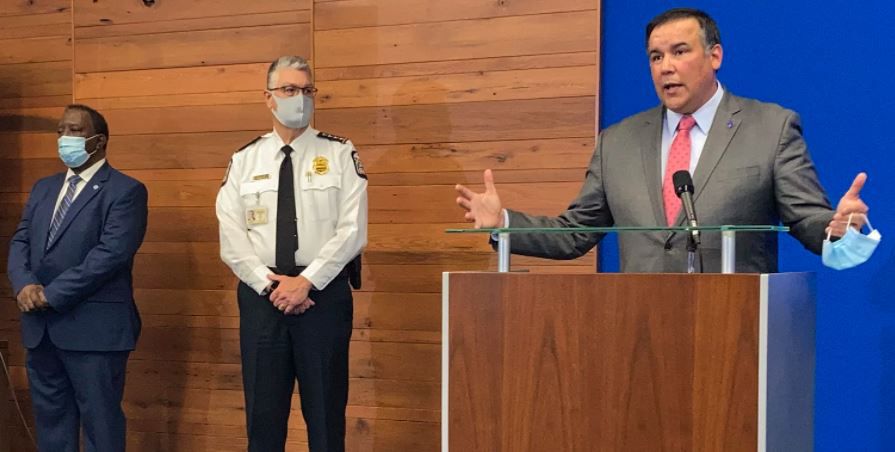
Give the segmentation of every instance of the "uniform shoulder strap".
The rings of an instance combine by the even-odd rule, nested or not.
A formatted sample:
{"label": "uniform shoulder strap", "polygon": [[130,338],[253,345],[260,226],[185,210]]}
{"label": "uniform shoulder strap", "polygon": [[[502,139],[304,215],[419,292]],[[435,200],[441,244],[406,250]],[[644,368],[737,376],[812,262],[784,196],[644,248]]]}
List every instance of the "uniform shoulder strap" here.
{"label": "uniform shoulder strap", "polygon": [[348,138],[335,135],[324,132],[320,132],[316,135],[320,138],[341,143],[344,144],[348,141]]}
{"label": "uniform shoulder strap", "polygon": [[241,147],[236,151],[236,153],[240,152],[246,149],[254,144],[262,138],[263,138],[263,135],[255,138]]}

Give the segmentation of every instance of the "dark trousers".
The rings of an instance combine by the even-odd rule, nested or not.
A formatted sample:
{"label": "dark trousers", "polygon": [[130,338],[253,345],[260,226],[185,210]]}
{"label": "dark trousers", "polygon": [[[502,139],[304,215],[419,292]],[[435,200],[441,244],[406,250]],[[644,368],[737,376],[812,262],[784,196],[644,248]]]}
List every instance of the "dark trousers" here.
{"label": "dark trousers", "polygon": [[45,334],[39,345],[27,352],[26,365],[36,424],[38,448],[41,452],[79,452],[79,430],[83,427],[85,452],[113,452],[124,451],[126,446],[126,422],[121,406],[125,382],[128,351],[102,352],[65,351],[57,348],[49,338],[49,332]]}
{"label": "dark trousers", "polygon": [[339,277],[321,291],[312,291],[310,297],[316,304],[301,315],[285,315],[274,307],[267,297],[263,297],[241,282],[237,291],[240,314],[240,340],[249,448],[251,452],[275,452],[284,450],[294,384],[298,379],[302,413],[307,426],[309,450],[313,452],[344,452],[345,424],[345,412],[348,395],[348,350],[352,331],[353,301],[347,278]]}

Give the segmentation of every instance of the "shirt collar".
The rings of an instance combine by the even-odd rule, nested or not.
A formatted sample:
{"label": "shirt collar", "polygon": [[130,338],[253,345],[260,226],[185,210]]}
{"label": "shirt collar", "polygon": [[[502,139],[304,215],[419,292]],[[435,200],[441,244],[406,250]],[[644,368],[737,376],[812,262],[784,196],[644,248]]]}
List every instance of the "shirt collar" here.
{"label": "shirt collar", "polygon": [[[89,182],[99,169],[106,163],[106,159],[102,158],[89,167],[79,173],[78,175],[84,183]],[[68,181],[71,177],[75,175],[74,171],[70,167],[66,174],[65,180]]]}
{"label": "shirt collar", "polygon": [[[716,91],[711,98],[696,111],[691,116],[695,119],[697,127],[706,135],[710,129],[724,93],[724,90],[720,82],[717,82],[717,87]],[[665,124],[666,130],[672,133],[677,130],[678,124],[684,115],[677,113],[666,108],[665,111]]]}
{"label": "shirt collar", "polygon": [[[306,144],[316,136],[318,132],[317,130],[309,126],[304,131],[289,144],[294,150],[298,150],[304,144]],[[278,150],[286,144],[282,139],[278,133],[274,130],[272,133]]]}

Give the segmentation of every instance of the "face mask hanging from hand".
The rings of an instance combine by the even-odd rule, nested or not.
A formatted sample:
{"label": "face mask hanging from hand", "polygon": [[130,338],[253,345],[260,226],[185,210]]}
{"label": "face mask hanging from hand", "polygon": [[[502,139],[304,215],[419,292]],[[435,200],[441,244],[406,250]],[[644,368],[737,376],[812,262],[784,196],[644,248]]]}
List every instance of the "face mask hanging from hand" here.
{"label": "face mask hanging from hand", "polygon": [[845,234],[835,242],[830,242],[830,232],[824,241],[822,249],[822,262],[828,267],[839,270],[851,268],[866,262],[872,255],[881,240],[881,235],[878,230],[873,229],[868,218],[866,222],[870,231],[866,236],[850,226],[852,217],[850,214]]}
{"label": "face mask hanging from hand", "polygon": [[72,136],[66,136],[64,135],[59,137],[57,141],[58,145],[58,151],[60,158],[65,165],[70,168],[78,168],[85,164],[96,151],[96,149],[89,153],[86,150],[86,142],[100,135],[95,135],[88,138]]}
{"label": "face mask hanging from hand", "polygon": [[275,117],[285,126],[292,129],[300,129],[308,126],[314,113],[314,105],[313,98],[302,94],[291,97],[274,97],[276,105],[276,109],[274,112]]}

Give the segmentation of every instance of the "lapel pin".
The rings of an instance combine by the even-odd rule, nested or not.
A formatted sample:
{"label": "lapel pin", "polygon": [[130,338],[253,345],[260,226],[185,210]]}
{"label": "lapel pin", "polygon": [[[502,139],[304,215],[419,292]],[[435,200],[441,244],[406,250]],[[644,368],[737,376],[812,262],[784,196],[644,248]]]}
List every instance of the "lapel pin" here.
{"label": "lapel pin", "polygon": [[728,129],[731,129],[733,126],[733,120],[731,119],[729,119],[726,125]]}
{"label": "lapel pin", "polygon": [[94,190],[98,190],[99,186],[98,185],[94,185],[93,188]]}

